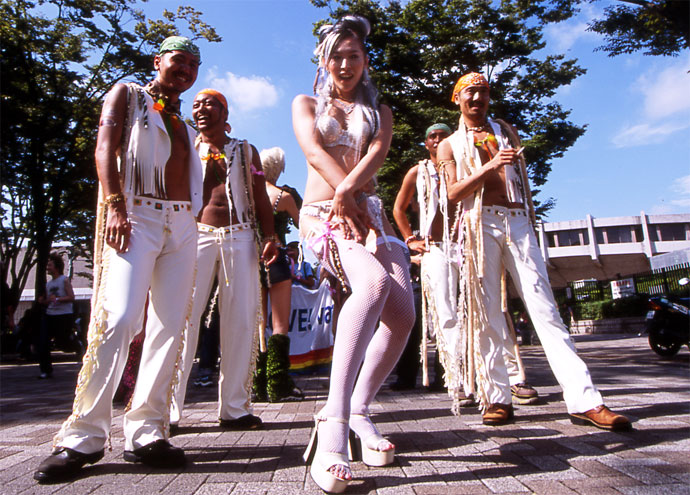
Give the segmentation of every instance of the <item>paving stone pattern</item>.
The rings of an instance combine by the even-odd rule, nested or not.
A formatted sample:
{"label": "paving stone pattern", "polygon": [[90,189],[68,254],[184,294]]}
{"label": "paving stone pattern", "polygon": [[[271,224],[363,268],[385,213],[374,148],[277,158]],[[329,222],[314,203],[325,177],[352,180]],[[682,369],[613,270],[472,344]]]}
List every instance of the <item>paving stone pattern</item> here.
{"label": "paving stone pattern", "polygon": [[[522,347],[529,378],[541,394],[541,404],[516,407],[515,423],[500,427],[483,426],[478,409],[467,409],[459,419],[449,412],[451,402],[445,394],[428,392],[421,387],[409,392],[392,392],[385,384],[372,407],[374,421],[398,448],[394,465],[384,468],[369,468],[361,463],[352,463],[355,479],[346,492],[352,494],[440,495],[459,494],[690,494],[690,365],[687,347],[672,359],[664,360],[653,354],[643,336],[575,336],[578,349],[609,406],[634,420],[634,432],[616,433],[570,424],[560,390],[538,345]],[[53,435],[70,412],[78,364],[65,360],[56,364],[53,380],[37,380],[38,366],[5,361],[0,367],[0,494],[118,494],[147,495],[153,493],[209,495],[220,494],[289,494],[322,493],[311,479],[300,457],[309,439],[313,415],[323,405],[327,391],[327,374],[296,377],[308,396],[301,402],[254,404],[266,427],[262,431],[237,432],[222,430],[217,423],[216,387],[195,388],[190,380],[188,403],[179,433],[171,442],[184,448],[190,462],[184,470],[162,471],[123,462],[122,404],[115,404],[111,445],[102,461],[84,469],[80,477],[68,483],[41,486],[31,476],[40,461],[50,453]]]}

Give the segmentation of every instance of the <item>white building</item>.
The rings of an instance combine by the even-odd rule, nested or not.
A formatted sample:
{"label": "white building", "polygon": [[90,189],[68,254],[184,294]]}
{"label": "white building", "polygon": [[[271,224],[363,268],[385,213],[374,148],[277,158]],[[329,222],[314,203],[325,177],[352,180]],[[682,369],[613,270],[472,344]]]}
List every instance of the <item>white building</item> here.
{"label": "white building", "polygon": [[561,288],[571,281],[587,279],[607,280],[651,270],[653,266],[651,260],[656,256],[667,253],[676,252],[672,257],[682,262],[690,259],[690,214],[647,215],[643,212],[638,216],[595,218],[589,215],[583,220],[546,223],[539,224],[537,233],[543,256],[547,264],[552,285]]}

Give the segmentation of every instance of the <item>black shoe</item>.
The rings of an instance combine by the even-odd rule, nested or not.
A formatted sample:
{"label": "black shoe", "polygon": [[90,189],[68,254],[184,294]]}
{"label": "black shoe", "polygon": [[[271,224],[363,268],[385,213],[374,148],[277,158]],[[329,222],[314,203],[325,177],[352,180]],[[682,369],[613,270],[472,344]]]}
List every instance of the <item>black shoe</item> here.
{"label": "black shoe", "polygon": [[259,417],[249,414],[233,419],[226,419],[220,418],[219,422],[221,427],[226,428],[233,430],[253,430],[262,429],[263,425],[262,421]]}
{"label": "black shoe", "polygon": [[85,454],[66,447],[59,447],[53,451],[51,455],[42,462],[34,473],[33,477],[40,483],[48,483],[64,479],[73,476],[79,472],[85,464],[92,464],[97,462],[104,457],[104,449],[90,454]]}
{"label": "black shoe", "polygon": [[125,451],[123,457],[125,461],[135,463],[140,463],[157,468],[178,468],[186,465],[186,459],[183,449],[172,446],[167,440],[159,439],[149,444],[131,451]]}
{"label": "black shoe", "polygon": [[273,403],[299,401],[304,399],[304,393],[300,388],[293,384],[292,388],[290,389],[283,395],[276,396],[276,395],[268,397],[267,401]]}

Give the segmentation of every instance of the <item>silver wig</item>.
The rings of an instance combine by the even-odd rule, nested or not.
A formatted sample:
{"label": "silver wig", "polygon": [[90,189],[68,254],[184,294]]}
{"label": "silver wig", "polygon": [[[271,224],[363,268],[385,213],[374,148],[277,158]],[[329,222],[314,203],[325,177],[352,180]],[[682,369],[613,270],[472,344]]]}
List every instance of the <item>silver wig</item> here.
{"label": "silver wig", "polygon": [[[319,117],[325,110],[333,96],[334,86],[332,79],[326,68],[336,46],[344,39],[353,37],[359,40],[365,50],[366,39],[371,30],[369,21],[361,16],[349,15],[340,19],[333,25],[324,25],[319,28],[319,44],[313,53],[319,57],[319,64],[314,85],[314,93],[317,98],[317,104],[315,112],[315,123],[318,122]],[[380,127],[380,118],[378,110],[378,92],[369,76],[368,69],[365,68],[358,86],[355,101],[358,111],[367,122],[372,130],[371,136],[376,136]]]}

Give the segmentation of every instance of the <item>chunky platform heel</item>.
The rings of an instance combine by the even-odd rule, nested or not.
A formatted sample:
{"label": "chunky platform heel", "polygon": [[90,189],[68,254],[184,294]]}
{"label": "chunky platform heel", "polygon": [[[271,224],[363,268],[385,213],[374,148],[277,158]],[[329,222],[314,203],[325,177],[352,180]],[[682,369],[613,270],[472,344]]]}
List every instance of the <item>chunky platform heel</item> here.
{"label": "chunky platform heel", "polygon": [[351,414],[351,417],[361,418],[370,423],[374,432],[365,438],[361,438],[355,434],[350,443],[351,460],[360,460],[370,467],[381,467],[389,465],[393,463],[395,454],[395,446],[387,450],[377,450],[382,442],[386,442],[391,445],[394,445],[380,434],[367,415],[361,414]]}
{"label": "chunky platform heel", "polygon": [[332,421],[348,425],[347,421],[340,418],[315,416],[315,426],[309,443],[303,457],[305,463],[310,464],[310,474],[315,483],[324,491],[330,493],[342,493],[347,487],[352,479],[341,478],[336,476],[328,470],[337,464],[343,466],[350,472],[349,462],[346,455],[339,453],[326,452],[318,451],[318,427],[321,422]]}

